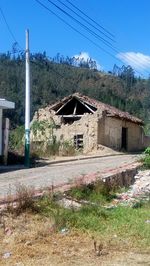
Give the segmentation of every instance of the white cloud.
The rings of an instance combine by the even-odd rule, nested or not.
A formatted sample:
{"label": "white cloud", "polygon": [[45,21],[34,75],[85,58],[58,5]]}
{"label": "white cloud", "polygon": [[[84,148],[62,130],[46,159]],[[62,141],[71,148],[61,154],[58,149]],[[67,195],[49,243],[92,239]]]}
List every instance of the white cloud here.
{"label": "white cloud", "polygon": [[121,53],[117,54],[117,57],[127,64],[132,66],[134,68],[140,70],[145,70],[150,69],[150,56],[148,55],[143,54],[138,52],[137,53],[133,52],[124,52],[126,53]]}
{"label": "white cloud", "polygon": [[84,60],[85,62],[91,59],[96,62],[97,68],[98,70],[102,70],[102,68],[100,64],[99,65],[98,61],[90,57],[90,55],[86,52],[82,52],[77,55],[72,56],[77,59],[79,62],[80,64],[80,61]]}
{"label": "white cloud", "polygon": [[80,60],[84,59],[86,62],[89,58],[90,60],[90,57],[88,53],[86,52],[81,52],[80,54],[76,55],[74,55],[75,58]]}

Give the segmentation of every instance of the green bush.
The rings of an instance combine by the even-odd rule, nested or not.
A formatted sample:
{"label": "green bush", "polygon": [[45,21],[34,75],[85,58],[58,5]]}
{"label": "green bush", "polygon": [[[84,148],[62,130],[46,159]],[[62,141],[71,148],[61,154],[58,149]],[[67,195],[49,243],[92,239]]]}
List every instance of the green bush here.
{"label": "green bush", "polygon": [[150,147],[147,147],[145,151],[144,150],[144,154],[149,155],[150,157]]}
{"label": "green bush", "polygon": [[17,127],[17,128],[10,131],[9,140],[9,146],[11,150],[19,151],[22,147],[23,148],[24,145],[23,140],[24,133],[25,131],[24,126],[21,126]]}
{"label": "green bush", "polygon": [[146,156],[145,156],[143,164],[145,165],[143,166],[149,169],[150,167],[150,156],[148,155]]}
{"label": "green bush", "polygon": [[59,152],[60,150],[59,154],[63,156],[71,156],[75,155],[76,151],[74,146],[71,141],[65,141],[63,142],[62,142],[60,146],[60,148]]}
{"label": "green bush", "polygon": [[143,162],[144,167],[150,169],[150,147],[146,148],[146,150],[144,152],[144,156],[142,160]]}
{"label": "green bush", "polygon": [[54,122],[52,122],[50,123],[49,121],[45,120],[41,121],[34,121],[31,126],[31,131],[32,131],[34,136],[36,136],[38,132],[41,132],[42,135],[45,135],[45,130],[47,129],[51,129],[51,134],[53,134],[53,129],[56,127]]}
{"label": "green bush", "polygon": [[[94,184],[82,185],[71,189],[71,190],[67,192],[68,195],[78,200],[85,200],[97,203],[98,204],[103,204],[107,202],[109,202],[114,198],[116,197],[112,187],[108,184],[102,181],[103,180],[99,180]],[[116,189],[117,191],[117,188]]]}
{"label": "green bush", "polygon": [[66,141],[62,143],[55,138],[57,137],[53,135],[51,139],[46,142],[42,141],[38,141],[34,142],[31,143],[31,153],[32,157],[38,158],[41,157],[48,157],[57,155],[58,157],[59,155],[66,156],[70,156],[75,155],[75,149],[71,143]]}

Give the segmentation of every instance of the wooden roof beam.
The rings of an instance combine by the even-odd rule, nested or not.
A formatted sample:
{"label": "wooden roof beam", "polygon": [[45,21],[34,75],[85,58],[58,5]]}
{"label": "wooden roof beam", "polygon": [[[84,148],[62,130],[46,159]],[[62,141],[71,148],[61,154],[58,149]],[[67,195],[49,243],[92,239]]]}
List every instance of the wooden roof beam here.
{"label": "wooden roof beam", "polygon": [[81,100],[78,99],[79,102],[83,105],[89,110],[93,113],[94,113],[94,109],[93,111],[86,103],[81,101]]}
{"label": "wooden roof beam", "polygon": [[62,110],[64,106],[65,107],[72,99],[73,98],[70,99],[57,110],[56,114],[58,114],[58,112]]}

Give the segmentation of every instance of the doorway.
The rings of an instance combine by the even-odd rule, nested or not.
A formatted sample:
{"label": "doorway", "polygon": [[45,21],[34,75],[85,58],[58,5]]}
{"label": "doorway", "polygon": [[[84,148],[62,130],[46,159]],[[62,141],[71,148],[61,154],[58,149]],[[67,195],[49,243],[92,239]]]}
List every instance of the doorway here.
{"label": "doorway", "polygon": [[122,127],[122,142],[121,149],[127,150],[127,139],[128,135],[127,137],[128,133],[128,128]]}

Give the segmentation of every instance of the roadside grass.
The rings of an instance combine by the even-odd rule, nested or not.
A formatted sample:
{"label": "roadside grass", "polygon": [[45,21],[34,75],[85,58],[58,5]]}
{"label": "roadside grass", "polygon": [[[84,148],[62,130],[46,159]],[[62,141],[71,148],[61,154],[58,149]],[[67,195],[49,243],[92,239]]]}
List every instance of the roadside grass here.
{"label": "roadside grass", "polygon": [[[38,217],[39,228],[39,234],[49,235],[49,231],[45,232],[45,228],[41,229],[41,221],[46,220],[52,227],[53,232],[59,233],[64,229],[70,232],[76,230],[80,233],[88,234],[94,238],[98,238],[101,242],[108,246],[112,246],[115,248],[122,249],[139,248],[144,251],[150,249],[150,200],[143,202],[132,207],[119,206],[111,208],[103,207],[108,205],[115,196],[115,192],[108,186],[98,182],[97,184],[79,188],[72,189],[68,194],[75,198],[88,200],[83,204],[81,208],[77,209],[72,205],[71,209],[62,207],[58,204],[58,199],[63,196],[60,194],[50,194],[39,199],[33,198],[34,190],[32,189],[28,190],[28,188],[22,186],[17,188],[18,201],[15,208],[8,204],[7,213],[11,213],[16,221],[22,215],[26,214],[32,216],[33,218]],[[38,225],[37,230],[36,234],[38,234]],[[28,217],[25,223],[27,223]]]}
{"label": "roadside grass", "polygon": [[143,153],[141,158],[140,161],[141,163],[142,161],[142,168],[143,170],[150,169],[150,147],[147,147]]}
{"label": "roadside grass", "polygon": [[106,209],[101,207],[88,205],[83,206],[81,209],[77,210],[73,209],[65,209],[61,207],[52,201],[45,198],[45,199],[40,200],[39,205],[38,204],[42,216],[50,217],[53,216],[55,223],[55,225],[58,231],[63,228],[72,229],[77,229],[83,232],[87,232],[101,238],[106,242],[110,244],[115,241],[119,242],[121,246],[126,245],[126,247],[130,246],[131,247],[150,248],[150,224],[145,221],[150,221],[150,201],[145,203],[138,208],[124,207],[122,206],[111,209]]}
{"label": "roadside grass", "polygon": [[120,188],[114,187],[116,188],[112,188],[109,184],[104,182],[100,180],[98,180],[98,181],[92,184],[76,186],[76,187],[71,189],[70,191],[66,192],[66,194],[74,199],[79,200],[87,200],[87,201],[99,204],[104,204],[110,202],[115,198],[116,198],[116,192],[120,192]]}
{"label": "roadside grass", "polygon": [[[0,265],[25,265],[29,266],[40,265],[64,265],[68,266],[73,265],[123,265],[135,265],[143,263],[142,265],[149,265],[149,252],[148,248],[149,242],[149,224],[145,224],[145,219],[148,219],[149,211],[147,204],[141,208],[137,209],[127,209],[122,207],[119,209],[107,211],[108,215],[105,219],[103,213],[95,210],[91,213],[90,208],[77,211],[60,208],[55,202],[48,198],[42,198],[37,204],[40,212],[37,214],[33,213],[28,210],[18,216],[5,215],[5,230],[0,226]],[[102,246],[102,255],[98,256],[94,249],[94,241],[97,245],[97,247]],[[10,252],[11,256],[4,260],[2,256]],[[129,215],[129,211],[133,211],[133,213]],[[10,229],[11,235],[7,234]],[[55,214],[58,220],[54,219]],[[124,216],[129,218],[124,220]]]}

